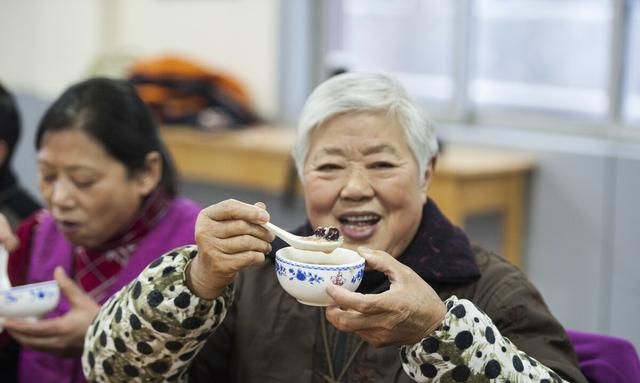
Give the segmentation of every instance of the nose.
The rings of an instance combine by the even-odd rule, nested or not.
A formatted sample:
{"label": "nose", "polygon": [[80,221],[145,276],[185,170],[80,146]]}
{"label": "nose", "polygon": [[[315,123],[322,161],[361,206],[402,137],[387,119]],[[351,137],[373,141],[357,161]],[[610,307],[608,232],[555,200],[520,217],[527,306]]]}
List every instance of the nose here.
{"label": "nose", "polygon": [[340,197],[347,200],[356,201],[365,200],[373,197],[374,193],[374,190],[365,169],[359,167],[355,167],[347,174],[344,185],[340,193]]}
{"label": "nose", "polygon": [[52,207],[63,208],[68,208],[72,207],[74,203],[73,194],[73,187],[70,183],[63,180],[58,180],[52,185],[51,196],[51,201]]}

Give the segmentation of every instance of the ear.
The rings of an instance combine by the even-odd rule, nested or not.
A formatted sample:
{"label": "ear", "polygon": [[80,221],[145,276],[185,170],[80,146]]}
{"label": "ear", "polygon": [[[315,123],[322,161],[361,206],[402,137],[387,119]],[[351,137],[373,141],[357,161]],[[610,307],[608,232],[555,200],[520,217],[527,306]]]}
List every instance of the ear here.
{"label": "ear", "polygon": [[437,161],[437,156],[434,156],[429,162],[426,167],[424,177],[423,176],[422,195],[424,196],[424,200],[426,203],[429,188],[433,179]]}
{"label": "ear", "polygon": [[0,139],[0,167],[5,165],[5,161],[7,160],[9,152],[9,148],[7,142],[4,140]]}
{"label": "ear", "polygon": [[138,172],[135,176],[141,196],[148,196],[157,186],[159,184],[162,177],[163,167],[162,157],[158,151],[152,151],[147,154],[145,158],[145,165],[143,169]]}

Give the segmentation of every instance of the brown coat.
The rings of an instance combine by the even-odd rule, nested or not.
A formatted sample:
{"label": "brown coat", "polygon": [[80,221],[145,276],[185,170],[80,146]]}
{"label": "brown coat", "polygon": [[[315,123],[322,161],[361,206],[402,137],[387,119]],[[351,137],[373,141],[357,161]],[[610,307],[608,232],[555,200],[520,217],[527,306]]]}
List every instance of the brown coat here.
{"label": "brown coat", "polygon": [[[337,376],[357,348],[357,350],[341,382],[412,382],[403,371],[397,347],[375,348],[361,341],[356,335],[340,333],[325,320],[322,309],[299,304],[279,286],[271,263],[262,267],[246,270],[237,283],[236,300],[223,324],[206,343],[190,370],[191,382],[326,382],[325,376],[329,376],[326,344]],[[411,257],[403,255],[398,260],[409,265],[431,284],[443,300],[453,295],[470,300],[489,315],[502,333],[522,350],[554,370],[565,379],[575,382],[587,382],[578,369],[575,353],[562,327],[550,313],[539,293],[522,272],[499,257],[478,247],[470,247],[462,232],[448,223],[433,206],[426,206],[422,223],[414,241],[406,251]],[[323,340],[322,321],[327,335]],[[377,278],[365,275],[365,281]]]}

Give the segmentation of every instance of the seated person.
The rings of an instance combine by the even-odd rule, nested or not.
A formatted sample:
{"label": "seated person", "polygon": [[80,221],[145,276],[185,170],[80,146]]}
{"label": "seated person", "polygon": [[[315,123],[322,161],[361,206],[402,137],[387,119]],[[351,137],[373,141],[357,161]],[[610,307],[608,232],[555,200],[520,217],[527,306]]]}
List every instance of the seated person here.
{"label": "seated person", "polygon": [[[309,96],[300,119],[293,157],[303,185],[308,219],[295,233],[309,236],[317,226],[338,226],[344,238],[344,247],[358,251],[366,260],[367,270],[356,293],[333,285],[327,290],[336,303],[326,308],[301,305],[279,286],[273,264],[273,252],[285,245],[260,225],[270,220],[265,205],[226,200],[202,210],[196,224],[196,246],[185,246],[157,259],[126,289],[121,290],[101,310],[87,333],[82,365],[89,381],[122,381],[135,377],[144,381],[321,382],[498,381],[585,382],[565,330],[552,315],[538,292],[521,271],[500,257],[470,243],[465,233],[450,222],[427,196],[435,169],[437,144],[432,125],[424,119],[396,80],[377,74],[342,74],[325,81]],[[166,268],[173,272],[164,278]]]}
{"label": "seated person", "polygon": [[10,93],[0,84],[0,214],[3,214],[9,221],[12,227],[16,228],[19,222],[26,218],[40,208],[40,204],[25,190],[20,185],[11,167],[11,161],[19,140],[21,131],[21,124],[19,114],[14,99]]}
{"label": "seated person", "polygon": [[9,272],[12,285],[41,282],[55,278],[61,287],[61,302],[46,318],[35,323],[8,319],[3,325],[20,347],[18,352],[7,343],[2,349],[3,354],[19,355],[17,364],[2,367],[3,381],[9,381],[8,373],[18,365],[18,382],[76,382],[84,380],[80,361],[85,333],[101,304],[137,276],[145,266],[159,254],[194,241],[194,225],[200,208],[192,201],[176,196],[176,174],[154,121],[132,85],[121,81],[97,78],[71,86],[55,101],[42,118],[36,135],[39,187],[47,208],[36,213],[21,224],[15,236],[4,220],[0,226],[0,240],[11,250]]}

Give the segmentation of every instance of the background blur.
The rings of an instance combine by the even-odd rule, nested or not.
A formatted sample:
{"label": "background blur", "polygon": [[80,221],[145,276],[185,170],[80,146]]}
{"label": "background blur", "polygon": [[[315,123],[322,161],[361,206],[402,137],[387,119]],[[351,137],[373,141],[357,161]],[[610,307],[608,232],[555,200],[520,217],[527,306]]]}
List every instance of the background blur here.
{"label": "background blur", "polygon": [[[93,73],[122,75],[133,59],[173,53],[234,77],[245,85],[259,114],[271,123],[293,127],[304,100],[316,83],[341,70],[383,70],[395,73],[437,122],[439,136],[446,145],[463,144],[533,153],[537,164],[527,181],[522,267],[539,288],[554,313],[566,327],[623,336],[640,348],[640,111],[640,0],[100,0],[1,0],[0,5],[0,80],[17,95],[25,128],[14,166],[25,185],[37,195],[33,138],[36,123],[49,103],[67,86]],[[231,197],[248,201],[263,200],[271,207],[274,222],[293,228],[304,218],[304,207],[299,197],[285,203],[278,192],[185,178],[182,192],[205,204]],[[474,240],[499,251],[502,217],[497,213],[467,218],[464,226]]]}

